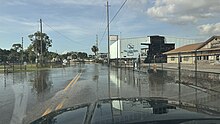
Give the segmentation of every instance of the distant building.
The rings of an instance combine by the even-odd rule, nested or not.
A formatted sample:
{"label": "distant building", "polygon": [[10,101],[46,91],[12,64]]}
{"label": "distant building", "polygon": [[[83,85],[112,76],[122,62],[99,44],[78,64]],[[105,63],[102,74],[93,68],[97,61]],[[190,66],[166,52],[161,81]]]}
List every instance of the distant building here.
{"label": "distant building", "polygon": [[170,51],[164,53],[166,56],[167,54],[167,62],[170,63],[178,63],[180,58],[180,62],[183,63],[194,64],[195,62],[195,58],[197,58],[197,62],[200,63],[218,64],[220,64],[220,57],[219,59],[220,53],[220,36],[212,36],[212,37],[207,40],[208,41],[192,44],[186,45]]}
{"label": "distant building", "polygon": [[142,45],[148,45],[149,47],[147,52],[147,56],[144,62],[147,63],[155,62],[157,63],[164,62],[162,63],[166,62],[167,58],[166,60],[166,55],[162,53],[169,51],[173,49],[175,49],[175,44],[173,43],[165,43],[165,37],[161,36],[150,36],[150,44],[146,43],[142,43]]}
{"label": "distant building", "polygon": [[107,59],[107,53],[98,53],[98,58],[101,59]]}
{"label": "distant building", "polygon": [[190,39],[173,37],[165,36],[157,36],[159,35],[151,36],[140,37],[126,38],[118,39],[118,36],[113,34],[114,38],[110,39],[110,59],[113,60],[118,60],[116,59],[125,60],[132,60],[137,59],[140,55],[141,60],[147,62],[165,62],[167,61],[166,56],[167,55],[162,53],[175,49],[175,47],[177,47],[182,46],[186,44],[197,42],[198,41]]}
{"label": "distant building", "polygon": [[109,41],[111,42],[110,45],[110,58],[111,60],[122,59],[134,59],[138,58],[138,57],[141,53],[141,43],[145,42],[146,44],[147,42],[147,37],[137,37],[139,38],[135,37],[137,38],[127,38],[119,39],[116,41]]}

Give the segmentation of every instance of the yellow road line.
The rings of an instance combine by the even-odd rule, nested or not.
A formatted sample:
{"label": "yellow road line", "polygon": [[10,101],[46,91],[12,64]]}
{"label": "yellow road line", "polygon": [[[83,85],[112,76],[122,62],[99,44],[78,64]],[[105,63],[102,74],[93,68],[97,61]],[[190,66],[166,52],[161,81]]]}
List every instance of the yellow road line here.
{"label": "yellow road line", "polygon": [[65,101],[65,99],[59,104],[58,105],[55,109],[56,110],[58,110],[62,108]]}
{"label": "yellow road line", "polygon": [[[82,73],[78,73],[71,81],[65,88],[64,91],[66,91],[70,86],[73,87],[74,85],[79,79]],[[65,98],[60,104],[59,103],[55,109],[56,110],[61,109],[62,108],[65,101]],[[42,115],[42,116],[46,115],[52,111],[52,109],[48,108]]]}
{"label": "yellow road line", "polygon": [[79,79],[82,73],[80,73],[76,80],[75,79],[74,83],[70,86],[73,87]]}
{"label": "yellow road line", "polygon": [[[71,86],[72,88],[74,85],[79,79],[82,73],[79,73],[69,84],[72,84]],[[55,109],[56,110],[58,110],[62,108],[64,103],[66,99],[64,99],[60,104],[59,103]],[[67,88],[67,90],[70,86],[70,85],[68,85],[65,89]],[[73,85],[72,83],[73,81],[74,82]]]}
{"label": "yellow road line", "polygon": [[71,85],[74,81],[79,75],[79,73],[78,73],[69,84],[65,87],[64,91],[66,91]]}
{"label": "yellow road line", "polygon": [[42,115],[42,116],[46,115],[52,111],[49,107]]}

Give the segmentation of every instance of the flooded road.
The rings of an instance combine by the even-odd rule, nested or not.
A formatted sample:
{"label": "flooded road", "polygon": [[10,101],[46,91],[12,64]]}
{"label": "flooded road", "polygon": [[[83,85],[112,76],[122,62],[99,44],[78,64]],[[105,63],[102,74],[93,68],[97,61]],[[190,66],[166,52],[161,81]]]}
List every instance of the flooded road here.
{"label": "flooded road", "polygon": [[1,115],[0,119],[0,123],[9,123],[13,124],[28,123],[52,111],[67,107],[71,107],[78,104],[94,102],[99,99],[114,97],[164,97],[172,100],[179,101],[179,103],[190,103],[197,106],[209,107],[220,112],[220,98],[219,100],[220,92],[220,75],[211,73],[197,73],[185,71],[182,71],[180,76],[178,71],[174,70],[164,71],[158,71],[155,73],[140,73],[129,69],[108,67],[100,64],[80,64],[69,67],[63,68],[55,68],[47,70],[40,70],[32,72],[12,73],[5,75],[0,73],[0,113],[6,113]]}

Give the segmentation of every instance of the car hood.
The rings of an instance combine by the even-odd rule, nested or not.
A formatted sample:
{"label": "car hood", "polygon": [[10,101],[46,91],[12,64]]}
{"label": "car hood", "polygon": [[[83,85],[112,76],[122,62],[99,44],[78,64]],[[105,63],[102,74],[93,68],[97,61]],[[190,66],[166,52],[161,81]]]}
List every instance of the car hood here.
{"label": "car hood", "polygon": [[114,98],[98,100],[94,103],[83,104],[81,105],[76,105],[76,106],[63,109],[52,112],[32,122],[33,124],[37,123],[48,124],[53,124],[86,123],[90,123],[94,124],[98,123],[102,124],[103,123],[107,124],[116,123],[176,123],[181,123],[193,121],[193,122],[197,121],[200,123],[207,123],[206,121],[213,123],[217,121],[220,122],[218,116],[219,116],[219,112],[213,110],[206,107],[198,106],[181,102],[173,101],[168,100],[163,98],[154,98],[138,97],[133,98]]}

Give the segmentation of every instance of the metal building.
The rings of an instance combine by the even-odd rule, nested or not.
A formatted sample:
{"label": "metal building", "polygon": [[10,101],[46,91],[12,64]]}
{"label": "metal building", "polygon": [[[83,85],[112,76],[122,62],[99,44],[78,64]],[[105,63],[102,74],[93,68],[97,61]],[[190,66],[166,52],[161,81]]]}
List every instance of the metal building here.
{"label": "metal building", "polygon": [[184,38],[180,38],[165,36],[157,36],[159,35],[154,36],[138,37],[130,38],[126,38],[118,39],[118,36],[116,35],[112,35],[115,37],[111,38],[110,39],[110,59],[113,60],[134,60],[138,58],[140,55],[140,58],[146,62],[152,62],[154,61],[154,57],[157,57],[157,61],[164,62],[166,62],[167,59],[160,60],[158,59],[160,56],[164,56],[162,53],[166,52],[175,48],[176,47],[183,46],[183,45],[196,42],[196,40],[193,40]]}

